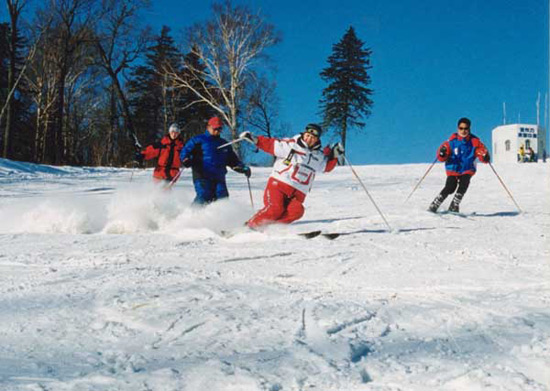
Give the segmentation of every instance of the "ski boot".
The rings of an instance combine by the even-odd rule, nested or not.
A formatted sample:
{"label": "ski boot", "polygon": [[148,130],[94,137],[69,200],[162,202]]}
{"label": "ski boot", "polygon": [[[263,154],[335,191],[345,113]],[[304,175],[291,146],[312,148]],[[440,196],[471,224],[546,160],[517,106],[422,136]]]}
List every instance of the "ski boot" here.
{"label": "ski boot", "polygon": [[440,194],[433,200],[428,209],[428,211],[433,212],[431,213],[436,213],[438,209],[444,200],[445,198]]}
{"label": "ski boot", "polygon": [[449,207],[448,211],[454,213],[459,213],[459,208],[460,202],[461,202],[464,195],[460,193],[456,193]]}

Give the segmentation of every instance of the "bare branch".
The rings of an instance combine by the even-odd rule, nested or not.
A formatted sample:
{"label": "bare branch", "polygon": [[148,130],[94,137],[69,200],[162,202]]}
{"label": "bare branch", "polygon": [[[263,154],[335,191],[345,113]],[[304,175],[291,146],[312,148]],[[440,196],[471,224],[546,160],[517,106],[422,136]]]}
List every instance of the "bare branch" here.
{"label": "bare branch", "polygon": [[194,103],[204,103],[215,109],[228,125],[234,139],[237,137],[239,126],[238,114],[243,104],[243,91],[257,61],[262,58],[266,49],[278,43],[280,39],[271,25],[265,23],[261,15],[252,13],[244,6],[234,6],[227,0],[222,3],[213,4],[213,18],[204,24],[197,24],[188,30],[188,42],[192,52],[200,61],[200,66],[186,63],[184,75],[168,68],[167,72],[174,81],[174,85],[178,88],[187,89],[193,92],[197,98]]}

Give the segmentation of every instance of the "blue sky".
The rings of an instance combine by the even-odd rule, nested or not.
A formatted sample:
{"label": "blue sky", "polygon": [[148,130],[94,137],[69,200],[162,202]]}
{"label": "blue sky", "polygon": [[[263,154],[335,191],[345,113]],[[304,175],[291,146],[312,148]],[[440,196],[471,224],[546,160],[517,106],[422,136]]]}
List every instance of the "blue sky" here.
{"label": "blue sky", "polygon": [[[233,0],[233,4],[243,4],[260,13],[282,33],[282,42],[270,51],[278,86],[280,120],[289,124],[298,134],[308,122],[321,122],[318,103],[325,84],[318,75],[326,65],[333,45],[339,41],[350,26],[354,27],[358,36],[372,51],[371,88],[375,89],[373,113],[367,120],[365,130],[352,132],[347,142],[348,156],[353,164],[374,164],[432,162],[437,148],[456,128],[456,120],[464,115],[472,120],[472,131],[489,146],[492,129],[503,122],[503,102],[506,102],[507,122],[536,123],[536,94],[541,93],[540,123],[545,126],[544,99],[548,86],[548,0],[341,0]],[[181,42],[181,31],[194,23],[211,17],[211,1],[189,0],[153,0],[151,9],[145,13],[143,23],[151,25],[157,34],[163,25],[169,26],[175,39]],[[325,136],[323,143],[336,141],[335,137]],[[4,6],[1,13],[3,20],[7,14]]]}
{"label": "blue sky", "polygon": [[[339,41],[350,26],[354,27],[358,36],[373,51],[371,75],[375,92],[373,112],[363,132],[355,132],[348,142],[348,156],[354,164],[383,164],[433,161],[436,148],[455,130],[457,118],[464,116],[472,118],[472,131],[490,146],[491,129],[503,122],[503,101],[507,109],[507,122],[536,123],[536,102],[538,91],[542,95],[541,108],[548,84],[548,2],[541,0],[427,0],[418,1],[358,0],[339,1],[314,0],[242,0],[234,2],[258,10],[282,32],[283,42],[270,52],[276,67],[281,120],[288,123],[299,133],[306,123],[320,121],[318,102],[325,84],[319,76],[335,43]],[[211,1],[162,0],[155,2],[147,18],[157,31],[163,23],[170,26],[176,38],[180,29],[198,21],[205,20],[211,13]],[[544,110],[541,109],[540,121],[544,126]],[[324,137],[324,142],[335,141],[329,137]]]}

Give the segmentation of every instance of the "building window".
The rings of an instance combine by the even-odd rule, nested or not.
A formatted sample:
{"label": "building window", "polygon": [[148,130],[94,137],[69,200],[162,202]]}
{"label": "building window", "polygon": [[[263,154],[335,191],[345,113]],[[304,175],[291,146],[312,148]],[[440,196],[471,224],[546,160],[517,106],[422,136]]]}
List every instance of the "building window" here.
{"label": "building window", "polygon": [[510,140],[506,140],[505,143],[505,149],[506,151],[510,151],[511,144]]}
{"label": "building window", "polygon": [[528,149],[530,146],[530,140],[526,140],[525,143],[525,149]]}

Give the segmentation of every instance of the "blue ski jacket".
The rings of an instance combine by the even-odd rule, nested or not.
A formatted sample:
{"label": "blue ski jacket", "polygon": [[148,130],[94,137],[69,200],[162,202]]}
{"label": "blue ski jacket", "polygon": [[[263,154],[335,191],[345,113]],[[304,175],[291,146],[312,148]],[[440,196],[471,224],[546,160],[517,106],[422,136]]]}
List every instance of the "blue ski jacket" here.
{"label": "blue ski jacket", "polygon": [[[228,142],[220,137],[215,137],[206,131],[205,133],[191,138],[185,145],[181,151],[180,158],[184,165],[192,167],[193,179],[210,179],[218,181],[224,181],[227,171],[226,166],[233,168],[239,166],[243,166],[243,164],[230,146],[218,149],[218,147]],[[188,158],[188,162],[183,162]]]}
{"label": "blue ski jacket", "polygon": [[[457,176],[465,174],[475,175],[476,170],[476,156],[481,162],[483,157],[487,152],[485,145],[481,142],[479,138],[471,134],[465,137],[461,137],[455,132],[450,138],[441,145],[437,152],[437,157],[439,161],[444,161],[447,175],[450,176]],[[444,156],[440,156],[439,152],[444,145],[448,153]]]}

